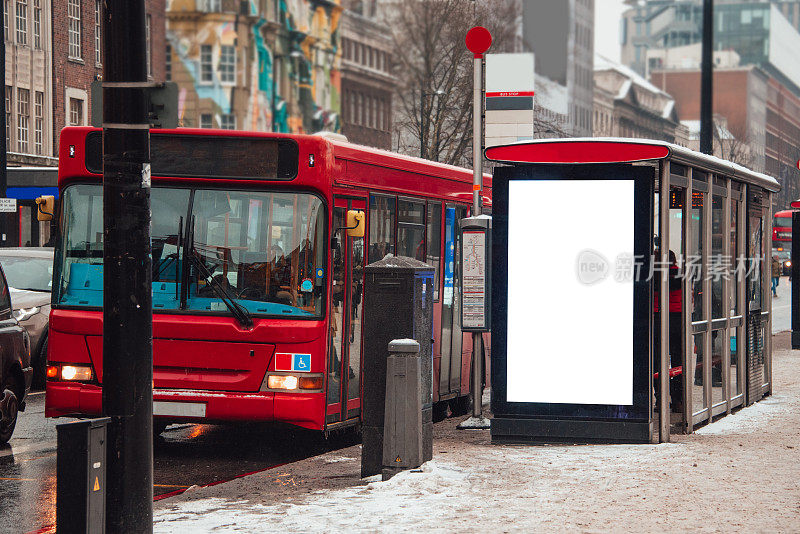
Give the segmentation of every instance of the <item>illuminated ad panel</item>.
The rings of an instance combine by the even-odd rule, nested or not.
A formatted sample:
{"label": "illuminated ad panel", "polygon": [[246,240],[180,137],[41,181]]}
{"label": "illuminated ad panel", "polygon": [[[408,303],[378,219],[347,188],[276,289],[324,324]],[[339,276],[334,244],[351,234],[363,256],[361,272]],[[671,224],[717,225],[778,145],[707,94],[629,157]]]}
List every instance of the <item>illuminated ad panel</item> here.
{"label": "illuminated ad panel", "polygon": [[652,308],[651,279],[655,166],[614,163],[592,164],[521,164],[494,169],[491,303],[492,309],[492,441],[576,439],[647,442],[652,435],[652,379],[650,357]]}
{"label": "illuminated ad panel", "polygon": [[633,337],[632,332],[634,304],[634,184],[632,180],[513,180],[508,184],[507,402],[527,403],[595,404],[629,406],[633,404]]}

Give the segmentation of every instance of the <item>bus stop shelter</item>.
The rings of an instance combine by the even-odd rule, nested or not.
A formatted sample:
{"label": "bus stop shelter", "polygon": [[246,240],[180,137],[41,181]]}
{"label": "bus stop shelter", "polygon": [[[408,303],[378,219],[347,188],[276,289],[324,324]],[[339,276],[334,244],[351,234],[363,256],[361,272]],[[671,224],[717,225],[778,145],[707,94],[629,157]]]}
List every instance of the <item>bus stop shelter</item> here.
{"label": "bus stop shelter", "polygon": [[496,442],[559,441],[642,442],[669,441],[670,432],[691,433],[694,429],[764,397],[772,392],[770,263],[771,255],[771,196],[780,189],[775,179],[726,161],[665,142],[627,139],[579,139],[531,141],[487,148],[486,157],[499,164],[494,170],[492,305],[492,440]]}

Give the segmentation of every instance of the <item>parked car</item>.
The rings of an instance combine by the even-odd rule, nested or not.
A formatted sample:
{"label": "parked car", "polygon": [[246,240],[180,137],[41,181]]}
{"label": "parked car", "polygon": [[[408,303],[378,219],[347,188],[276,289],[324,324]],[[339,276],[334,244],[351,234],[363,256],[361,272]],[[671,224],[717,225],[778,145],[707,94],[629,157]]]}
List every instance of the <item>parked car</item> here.
{"label": "parked car", "polygon": [[41,247],[0,248],[0,263],[5,273],[10,290],[14,316],[29,334],[32,349],[31,358],[34,371],[33,384],[34,388],[43,388],[45,384],[48,327],[50,308],[54,249]]}
{"label": "parked car", "polygon": [[0,268],[0,445],[6,444],[10,439],[15,428],[19,411],[25,411],[25,400],[31,386],[33,371],[30,365],[30,339],[26,331],[13,316],[11,296],[2,268]]}

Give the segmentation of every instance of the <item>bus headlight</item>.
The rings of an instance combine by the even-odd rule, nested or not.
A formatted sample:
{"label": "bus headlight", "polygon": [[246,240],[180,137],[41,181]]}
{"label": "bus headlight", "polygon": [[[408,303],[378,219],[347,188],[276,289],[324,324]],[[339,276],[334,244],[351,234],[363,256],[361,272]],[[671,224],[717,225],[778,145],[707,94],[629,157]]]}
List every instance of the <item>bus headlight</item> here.
{"label": "bus headlight", "polygon": [[93,375],[91,366],[75,365],[49,365],[46,370],[47,378],[51,379],[69,381],[91,381]]}
{"label": "bus headlight", "polygon": [[301,390],[305,391],[318,390],[323,390],[324,380],[323,376],[308,376],[286,375],[269,375],[267,379],[267,388],[273,390]]}
{"label": "bus headlight", "polygon": [[298,381],[298,377],[290,375],[281,376],[277,375],[270,375],[268,379],[268,388],[273,389],[281,389],[292,390],[297,389],[299,380]]}

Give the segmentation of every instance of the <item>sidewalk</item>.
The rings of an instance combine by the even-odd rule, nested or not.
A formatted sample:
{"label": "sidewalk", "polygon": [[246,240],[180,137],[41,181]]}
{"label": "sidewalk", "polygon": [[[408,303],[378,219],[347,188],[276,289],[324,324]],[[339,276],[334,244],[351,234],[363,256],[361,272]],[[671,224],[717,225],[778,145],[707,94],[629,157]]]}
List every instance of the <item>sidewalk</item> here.
{"label": "sidewalk", "polygon": [[709,532],[751,531],[790,532],[800,531],[800,351],[790,351],[788,332],[774,337],[775,395],[687,436],[673,436],[673,443],[659,445],[491,446],[488,431],[456,431],[457,419],[435,424],[434,459],[417,472],[403,472],[387,482],[360,479],[360,445],[210,487],[199,488],[154,504],[155,533],[202,532],[394,532],[404,530],[419,532],[528,532],[535,531],[634,532],[686,531]]}

